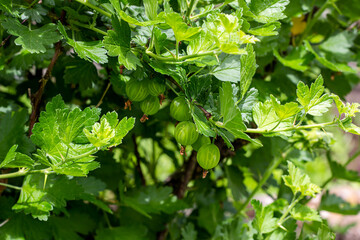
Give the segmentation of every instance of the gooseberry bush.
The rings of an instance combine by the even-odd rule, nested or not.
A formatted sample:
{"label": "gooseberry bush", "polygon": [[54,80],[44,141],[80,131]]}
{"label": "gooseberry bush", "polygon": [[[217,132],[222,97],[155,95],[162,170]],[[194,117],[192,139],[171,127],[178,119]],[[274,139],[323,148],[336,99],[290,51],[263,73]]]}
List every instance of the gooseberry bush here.
{"label": "gooseberry bush", "polygon": [[[359,135],[360,130],[354,119],[360,104],[345,102],[345,96],[359,83],[360,43],[359,30],[360,6],[356,0],[265,0],[142,0],[1,0],[0,5],[0,35],[2,41],[0,51],[0,239],[38,240],[47,239],[94,239],[98,240],[117,239],[183,239],[187,240],[206,239],[220,240],[253,239],[334,239],[339,228],[329,225],[319,212],[325,211],[348,215],[358,214],[360,208],[329,192],[334,181],[360,182],[358,174],[346,168],[360,153],[340,158],[335,153],[336,145],[342,142],[344,132]],[[321,198],[319,206],[309,206],[308,202],[315,197]]]}

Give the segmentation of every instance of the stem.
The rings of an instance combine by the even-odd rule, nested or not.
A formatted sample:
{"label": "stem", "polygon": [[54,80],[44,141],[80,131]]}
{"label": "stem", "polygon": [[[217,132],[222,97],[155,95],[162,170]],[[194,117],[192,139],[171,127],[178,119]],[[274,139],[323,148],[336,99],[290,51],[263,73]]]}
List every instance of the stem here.
{"label": "stem", "polygon": [[179,43],[180,42],[176,41],[176,60],[179,60]]}
{"label": "stem", "polygon": [[111,14],[108,12],[107,12],[104,10],[94,5],[89,2],[87,1],[89,0],[74,0],[88,7],[93,9],[94,10],[95,10],[100,13],[109,18],[111,18]]}
{"label": "stem", "polygon": [[272,173],[284,159],[284,157],[279,157],[281,158],[274,159],[269,167],[268,167],[263,176],[256,187],[247,198],[245,202],[241,205],[238,211],[238,214],[240,214],[246,207],[254,196],[262,187],[266,182],[268,180]]}
{"label": "stem", "polygon": [[103,100],[105,96],[111,85],[111,83],[109,82],[101,98],[96,106],[97,109],[103,102]]}
{"label": "stem", "polygon": [[22,188],[21,187],[15,186],[13,185],[0,182],[0,186],[2,186],[15,189],[18,190],[20,190],[21,192]]}
{"label": "stem", "polygon": [[189,19],[190,19],[190,16],[197,4],[198,0],[191,0],[186,13],[186,18]]}
{"label": "stem", "polygon": [[294,207],[303,197],[303,195],[300,195],[295,201],[296,195],[294,195],[292,202],[287,209],[280,218],[277,224],[279,226],[281,226],[284,221],[285,221],[287,216],[289,213]]}
{"label": "stem", "polygon": [[309,33],[314,25],[318,19],[328,6],[332,0],[327,0],[322,6],[315,14],[314,16],[307,25],[305,30],[301,36],[300,41],[299,39],[299,43],[300,45]]}
{"label": "stem", "polygon": [[266,130],[253,129],[249,128],[244,132],[251,133],[258,133],[262,134],[267,133],[274,133],[287,131],[298,130],[308,129],[317,128],[323,128],[327,126],[337,126],[336,121],[332,121],[332,122],[323,123],[319,124],[313,124],[309,125],[297,126],[290,127],[277,129],[273,130],[269,130],[265,129]]}
{"label": "stem", "polygon": [[75,25],[89,29],[101,34],[106,36],[107,34],[107,32],[101,30],[91,25],[85,24],[75,21],[71,21],[68,23]]}
{"label": "stem", "polygon": [[181,96],[180,95],[167,81],[166,84],[177,96]]}
{"label": "stem", "polygon": [[24,176],[30,174],[41,173],[46,174],[50,174],[54,173],[50,167],[49,168],[38,170],[24,170],[22,169],[16,172],[6,174],[2,174],[0,175],[0,179],[3,179],[12,178]]}
{"label": "stem", "polygon": [[210,55],[214,55],[215,56],[221,53],[220,51],[211,51],[195,54],[187,55],[175,58],[163,57],[155,54],[147,49],[145,52],[148,55],[160,61],[169,62],[180,62],[187,59],[199,57]]}

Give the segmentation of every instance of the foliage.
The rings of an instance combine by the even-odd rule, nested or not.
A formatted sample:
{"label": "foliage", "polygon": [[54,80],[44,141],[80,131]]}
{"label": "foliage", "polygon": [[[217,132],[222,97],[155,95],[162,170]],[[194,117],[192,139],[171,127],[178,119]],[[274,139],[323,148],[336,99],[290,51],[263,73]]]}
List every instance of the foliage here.
{"label": "foliage", "polygon": [[[335,159],[334,148],[339,138],[333,138],[331,132],[334,127],[348,133],[360,135],[360,130],[354,119],[360,110],[360,104],[344,102],[345,97],[359,81],[359,13],[356,0],[337,1],[333,0],[303,1],[297,0],[234,0],[220,1],[194,0],[84,0],[66,1],[54,0],[32,1],[5,0],[0,3],[0,35],[2,40],[0,54],[0,239],[183,239],[187,240],[204,239],[295,239],[300,231],[299,239],[335,239],[335,231],[318,212],[322,210],[348,215],[359,214],[360,208],[333,194],[322,193],[319,209],[310,208],[306,203],[328,188],[333,179],[360,182],[357,173],[346,168],[356,155],[345,163]],[[307,170],[318,159],[327,159],[330,178],[316,183]],[[268,205],[257,198],[262,194],[270,195],[273,201]],[[197,163],[197,152],[201,149],[207,150],[199,158],[204,170]],[[255,216],[251,218],[247,208],[253,209]],[[207,162],[206,156],[213,156],[213,162]]]}

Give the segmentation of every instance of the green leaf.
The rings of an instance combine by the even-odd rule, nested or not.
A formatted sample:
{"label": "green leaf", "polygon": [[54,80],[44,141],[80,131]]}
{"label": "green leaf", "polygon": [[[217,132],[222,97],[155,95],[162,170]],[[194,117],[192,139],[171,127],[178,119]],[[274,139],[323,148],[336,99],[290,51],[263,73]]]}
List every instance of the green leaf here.
{"label": "green leaf", "polygon": [[250,86],[257,67],[256,62],[255,55],[255,51],[253,50],[253,46],[249,43],[246,48],[247,55],[242,55],[240,59],[240,87],[241,99],[244,97]]}
{"label": "green leaf", "polygon": [[26,109],[22,109],[10,108],[10,110],[4,113],[0,113],[0,159],[3,160],[10,149],[14,144],[19,145],[18,151],[27,154],[34,150],[34,146],[27,136],[25,134],[26,128],[25,130],[26,123],[28,120],[28,113]]}
{"label": "green leaf", "polygon": [[180,14],[174,12],[165,15],[165,23],[169,25],[172,29],[174,33],[177,42],[183,41],[184,40],[188,41],[192,39],[198,34],[200,33],[201,29],[202,28],[196,27],[190,27],[185,23],[180,15]]}
{"label": "green leaf", "polygon": [[145,216],[149,217],[151,218],[149,214],[158,214],[162,212],[169,214],[173,213],[186,207],[186,205],[183,201],[179,200],[174,196],[171,195],[173,189],[169,187],[162,187],[148,186],[146,187],[137,189],[137,190],[125,196],[124,203],[128,206],[132,208]]}
{"label": "green leaf", "polygon": [[31,214],[35,218],[46,221],[50,215],[50,211],[51,211],[55,208],[61,208],[66,206],[66,200],[75,200],[79,195],[82,191],[82,187],[74,183],[74,181],[70,181],[67,177],[63,176],[58,176],[50,175],[47,180],[46,185],[44,185],[44,174],[32,174],[27,176],[26,175],[18,201],[13,207],[13,211],[14,210],[18,212],[23,210],[25,214]]}
{"label": "green leaf", "polygon": [[206,118],[199,108],[195,107],[197,106],[192,106],[192,111],[191,113],[196,126],[198,132],[205,136],[210,137],[215,137],[216,135],[216,133],[210,127]]}
{"label": "green leaf", "polygon": [[143,2],[144,4],[146,16],[151,20],[155,20],[157,17],[158,1],[156,0],[144,0]]}
{"label": "green leaf", "polygon": [[219,57],[220,62],[219,65],[214,67],[210,73],[211,74],[213,75],[218,79],[222,81],[227,81],[236,83],[240,81],[240,77],[241,65],[239,59],[240,57],[236,55],[231,55],[222,53]]}
{"label": "green leaf", "polygon": [[79,59],[80,58],[74,58],[76,59],[71,59],[66,61],[66,65],[64,73],[64,77],[65,83],[72,84],[79,84],[80,90],[85,90],[93,87],[93,83],[97,83],[98,79],[99,79],[98,75],[97,70],[93,63]]}
{"label": "green leaf", "polygon": [[356,36],[356,35],[349,31],[342,31],[344,32],[339,32],[334,35],[331,36],[325,41],[321,44],[319,46],[320,49],[329,53],[339,59],[347,61],[351,60],[351,58],[354,54],[350,49],[354,44],[354,40]]}
{"label": "green leaf", "polygon": [[268,100],[263,103],[260,102],[256,104],[253,108],[253,117],[254,121],[258,127],[258,128],[262,130],[266,130],[270,131],[283,128],[292,126],[293,123],[291,118],[285,119],[281,121],[280,119],[277,115],[275,111],[275,109],[271,100]]}
{"label": "green leaf", "polygon": [[353,103],[348,103],[348,101],[345,105],[341,100],[340,97],[334,94],[330,94],[333,99],[337,107],[339,113],[339,117],[343,114],[346,116],[343,118],[354,117],[355,117],[355,114],[359,112],[360,112],[360,104],[355,102]]}
{"label": "green leaf", "polygon": [[335,178],[348,180],[349,181],[360,182],[360,178],[357,171],[347,170],[345,167],[338,163],[334,161],[329,161],[330,168],[332,173]]}
{"label": "green leaf", "polygon": [[202,206],[204,207],[199,208],[199,213],[197,220],[197,225],[204,229],[211,235],[213,235],[215,231],[217,226],[221,223],[223,216],[223,211],[218,203],[219,202],[213,202],[213,203],[207,206]]}
{"label": "green leaf", "polygon": [[279,28],[280,28],[281,24],[278,22],[273,22],[262,25],[258,26],[259,27],[252,28],[249,30],[247,32],[254,35],[263,36],[273,36],[278,35],[278,31],[275,30]]}
{"label": "green leaf", "polygon": [[8,32],[10,34],[17,36],[15,43],[17,45],[21,45],[23,48],[31,53],[42,53],[46,52],[46,48],[52,44],[62,39],[61,35],[59,35],[56,31],[57,28],[55,24],[50,23],[43,26],[37,29],[33,30],[29,30],[29,28],[21,24],[18,20],[12,18],[8,18],[1,24]]}
{"label": "green leaf", "polygon": [[228,14],[220,13],[218,15],[222,24],[223,25],[226,32],[229,33],[233,32],[235,30],[239,27],[239,20],[236,16]]}
{"label": "green leaf", "polygon": [[181,232],[182,240],[196,240],[197,238],[197,231],[196,231],[194,226],[191,222],[189,223],[185,226],[185,227],[181,229]]}
{"label": "green leaf", "polygon": [[253,206],[255,213],[255,217],[252,223],[253,227],[261,234],[268,233],[274,231],[277,227],[277,223],[278,219],[273,216],[274,215],[272,210],[268,207],[263,207],[262,203],[258,200],[253,199],[251,202],[252,207]]}
{"label": "green leaf", "polygon": [[288,186],[292,191],[294,195],[295,195],[300,192],[302,196],[308,196],[315,197],[317,193],[321,191],[320,187],[312,183],[311,182],[309,176],[303,173],[300,169],[295,167],[295,166],[292,162],[288,161],[288,169],[289,175],[283,176],[282,177],[286,186]]}
{"label": "green leaf", "polygon": [[256,103],[258,95],[258,90],[255,88],[251,88],[245,95],[238,104],[239,109],[240,109],[243,121],[247,123],[251,122],[253,120],[252,118],[252,114],[253,108]]}
{"label": "green leaf", "polygon": [[291,210],[291,212],[290,213],[293,218],[300,221],[313,221],[322,222],[322,220],[317,211],[316,210],[304,205],[298,204]]}
{"label": "green leaf", "polygon": [[107,54],[106,56],[107,51],[102,47],[104,47],[102,42],[100,41],[85,42],[81,41],[76,41],[68,37],[65,28],[61,23],[62,22],[58,22],[58,29],[63,36],[64,36],[67,41],[68,44],[73,47],[75,51],[78,55],[81,58],[91,62],[94,61],[98,63],[107,63],[108,61]]}
{"label": "green leaf", "polygon": [[18,147],[18,145],[13,145],[7,154],[5,158],[1,163],[0,161],[0,168],[23,168],[21,167],[32,168],[34,165],[34,160],[28,156],[24,154],[15,151]]}
{"label": "green leaf", "polygon": [[137,57],[131,50],[130,42],[131,38],[131,31],[129,25],[124,21],[119,22],[118,19],[113,17],[112,22],[114,30],[109,30],[108,35],[104,37],[103,43],[105,47],[108,51],[108,56],[114,56],[118,57],[119,64],[130,70],[135,70],[137,66],[142,66],[139,59]]}
{"label": "green leaf", "polygon": [[304,82],[299,82],[297,86],[297,101],[303,106],[305,113],[307,113],[314,116],[320,116],[324,113],[327,112],[333,102],[330,96],[327,94],[322,95],[324,91],[323,83],[323,79],[321,75],[319,75],[317,79],[316,79],[314,83],[312,83],[310,88],[303,83]]}
{"label": "green leaf", "polygon": [[299,71],[303,72],[308,69],[308,66],[302,64],[305,64],[307,60],[306,58],[307,52],[305,48],[301,46],[300,47],[296,47],[292,49],[290,53],[285,57],[280,56],[279,52],[275,49],[273,51],[274,56],[278,59],[280,63],[281,63],[285,66],[293,69]]}
{"label": "green leaf", "polygon": [[147,239],[146,237],[148,230],[147,228],[142,225],[138,224],[140,225],[132,225],[128,226],[114,227],[110,229],[104,229],[98,230],[96,235],[95,240],[142,240]]}
{"label": "green leaf", "polygon": [[357,215],[360,211],[360,204],[352,205],[348,202],[347,202],[340,197],[334,194],[329,194],[331,193],[327,192],[322,196],[319,208],[320,211],[323,210],[330,212],[338,213],[344,215]]}
{"label": "green leaf", "polygon": [[[249,2],[251,3],[247,3],[248,8],[252,12],[246,11],[247,9],[245,9],[244,14],[254,19],[255,21],[263,23],[268,23],[276,21],[282,19],[286,18],[286,16],[283,12],[290,1],[288,0],[269,0],[265,1],[259,0],[253,0]],[[245,3],[245,0],[241,2]]]}
{"label": "green leaf", "polygon": [[26,9],[22,14],[21,17],[23,19],[31,19],[31,21],[34,21],[38,23],[41,23],[43,19],[43,16],[46,16],[48,12],[47,10],[43,8],[40,4],[36,4],[34,7]]}
{"label": "green leaf", "polygon": [[103,115],[99,124],[98,122],[93,125],[91,133],[89,130],[85,129],[84,130],[85,135],[94,146],[100,148],[107,148],[111,147],[116,146],[122,143],[123,138],[133,127],[135,122],[135,118],[124,118],[119,122],[117,113],[114,110],[113,112],[109,112],[105,115]]}
{"label": "green leaf", "polygon": [[324,57],[320,56],[312,47],[308,41],[305,41],[304,40],[306,49],[313,54],[318,61],[323,65],[333,71],[340,72],[345,72],[356,73],[358,72],[354,69],[353,69],[347,65],[342,63],[335,63],[331,62]]}
{"label": "green leaf", "polygon": [[272,95],[271,94],[271,99],[274,110],[279,119],[279,121],[282,121],[293,116],[298,113],[300,109],[299,108],[297,103],[293,102],[286,103],[285,105],[281,105],[276,98]]}
{"label": "green leaf", "polygon": [[335,240],[336,236],[336,234],[330,231],[329,227],[327,225],[323,224],[322,223],[321,228],[318,229],[317,236],[317,240]]}
{"label": "green leaf", "polygon": [[[140,26],[145,26],[143,27],[154,25],[162,22],[162,20],[156,19],[158,20],[147,21],[141,22],[125,13],[125,12],[121,10],[120,3],[120,1],[114,0],[110,0],[111,5],[113,6],[119,18],[130,24],[132,24]],[[153,15],[153,10],[151,10],[152,12]],[[151,1],[153,0],[149,0]]]}

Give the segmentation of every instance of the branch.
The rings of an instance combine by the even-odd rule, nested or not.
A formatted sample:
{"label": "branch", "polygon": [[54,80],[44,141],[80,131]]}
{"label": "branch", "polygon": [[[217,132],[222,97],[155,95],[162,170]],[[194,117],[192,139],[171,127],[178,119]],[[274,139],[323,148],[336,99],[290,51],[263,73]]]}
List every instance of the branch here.
{"label": "branch", "polygon": [[180,184],[178,188],[175,192],[175,195],[180,199],[184,198],[185,193],[187,189],[187,186],[191,179],[193,175],[196,165],[197,160],[196,159],[197,153],[194,151],[193,150],[187,162],[185,167],[185,171],[181,180]]}
{"label": "branch", "polygon": [[134,146],[134,153],[136,157],[137,162],[136,166],[136,170],[137,170],[140,176],[141,180],[141,183],[144,187],[146,184],[146,182],[140,165],[141,159],[140,155],[138,151],[138,146],[136,140],[136,135],[134,134],[132,135],[132,139]]}
{"label": "branch", "polygon": [[29,136],[33,135],[32,134],[32,130],[34,125],[37,120],[39,113],[39,109],[43,93],[46,85],[51,76],[51,73],[54,66],[58,58],[62,51],[62,46],[61,41],[60,41],[55,44],[55,52],[53,57],[48,67],[44,76],[40,81],[40,85],[39,89],[35,94],[31,95],[30,90],[29,88],[29,95],[31,102],[32,107],[32,111],[30,116],[29,131]]}

